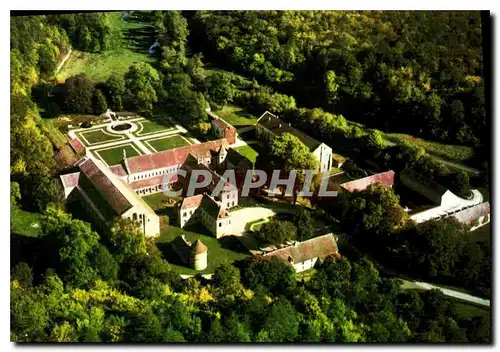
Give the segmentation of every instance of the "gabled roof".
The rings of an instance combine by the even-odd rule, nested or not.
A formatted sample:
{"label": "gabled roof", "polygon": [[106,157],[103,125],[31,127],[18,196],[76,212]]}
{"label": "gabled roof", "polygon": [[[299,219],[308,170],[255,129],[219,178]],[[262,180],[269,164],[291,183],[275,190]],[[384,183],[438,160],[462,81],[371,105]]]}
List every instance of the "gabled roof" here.
{"label": "gabled roof", "polygon": [[338,252],[337,243],[332,233],[313,238],[303,242],[298,242],[294,245],[271,252],[264,255],[266,257],[276,257],[284,261],[289,262],[289,258],[291,258],[295,264],[303,262],[310,259],[317,258],[323,259]]}
{"label": "gabled roof", "polygon": [[84,191],[106,219],[110,220],[114,216],[122,214],[134,206],[139,205],[150,214],[155,214],[154,210],[139,196],[135,192],[104,165],[101,161],[92,159],[88,157],[83,157],[74,165],[80,168],[81,172],[78,182],[78,187]]}
{"label": "gabled roof", "polygon": [[193,196],[184,198],[181,205],[181,209],[188,209],[197,208],[199,207],[201,203],[203,198],[203,194]]}
{"label": "gabled roof", "polygon": [[485,215],[490,214],[490,206],[489,202],[484,202],[468,208],[451,215],[455,218],[461,223],[468,224],[474,221],[480,217]]}
{"label": "gabled roof", "polygon": [[[133,206],[118,188],[115,184],[92,159],[89,158],[78,165],[81,171],[92,184],[100,195],[101,195],[108,204],[116,213],[118,215],[122,214]],[[100,208],[101,204],[94,204]]]}
{"label": "gabled roof", "polygon": [[201,204],[202,209],[207,212],[210,216],[217,219],[220,218],[227,217],[228,213],[221,203],[217,202],[217,201],[207,194],[205,194],[202,199]]}
{"label": "gabled roof", "polygon": [[148,154],[127,158],[130,173],[139,173],[181,164],[185,161],[188,155],[191,154],[199,158],[203,157],[208,158],[210,157],[210,151],[218,151],[223,144],[227,149],[229,146],[228,141],[224,138],[218,140],[172,149],[152,154]]}
{"label": "gabled roof", "polygon": [[77,186],[79,182],[80,172],[76,172],[74,173],[63,175],[61,175],[60,178],[64,188],[72,188]]}
{"label": "gabled roof", "polygon": [[276,116],[268,111],[267,111],[258,119],[257,124],[262,126],[273,133],[275,135],[281,135],[284,133],[291,133],[297,137],[309,148],[311,152],[317,149],[322,143],[313,138],[299,130],[291,126],[291,124],[287,123],[280,119]]}
{"label": "gabled roof", "polygon": [[341,187],[345,189],[350,192],[357,191],[361,191],[366,189],[370,185],[378,182],[383,184],[386,186],[392,187],[394,183],[394,173],[391,169],[390,171],[383,172],[359,179],[347,182],[341,184]]}
{"label": "gabled roof", "polygon": [[219,127],[219,129],[223,130],[227,128],[231,128],[234,129],[234,127],[226,122],[219,118],[220,119],[214,119],[210,122],[213,124]]}

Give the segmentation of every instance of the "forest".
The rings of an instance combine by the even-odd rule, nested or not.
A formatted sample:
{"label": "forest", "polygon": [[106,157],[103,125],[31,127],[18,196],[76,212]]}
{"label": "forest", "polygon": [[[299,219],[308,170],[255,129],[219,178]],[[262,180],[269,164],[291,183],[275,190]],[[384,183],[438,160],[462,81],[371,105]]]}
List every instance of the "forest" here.
{"label": "forest", "polygon": [[[208,132],[207,101],[213,109],[233,102],[253,112],[271,111],[328,144],[342,144],[349,155],[366,157],[398,171],[410,166],[435,179],[449,183],[457,193],[468,191],[469,179],[461,174],[445,172],[421,150],[410,145],[386,147],[378,130],[397,131],[479,147],[489,143],[483,91],[480,18],[476,12],[358,12],[320,11],[212,12],[146,11],[133,14],[152,22],[161,49],[156,52],[157,63],[136,62],[123,74],[113,72],[105,82],[95,82],[81,73],[58,83],[53,77],[58,65],[71,47],[86,52],[104,52],[110,43],[108,13],[97,13],[11,17],[11,148],[10,163],[11,215],[21,211],[35,212],[41,215],[40,237],[28,238],[11,232],[11,340],[18,342],[464,342],[491,342],[490,315],[469,318],[458,313],[457,303],[437,291],[402,290],[400,281],[379,271],[370,259],[353,252],[340,259],[330,259],[319,265],[308,280],[298,280],[291,267],[277,260],[254,259],[216,268],[212,281],[197,277],[184,280],[174,273],[154,242],[144,238],[132,224],[118,220],[108,231],[98,231],[89,223],[73,217],[65,207],[57,177],[66,166],[43,123],[61,114],[100,114],[108,109],[135,111],[147,117],[159,108],[167,111],[195,134],[202,136]],[[466,232],[456,224],[430,224],[422,229],[408,226],[392,191],[376,189],[358,194],[335,207],[323,209],[333,217],[344,216],[353,241],[369,243],[373,254],[389,248],[402,266],[415,267],[426,277],[450,277],[453,284],[464,276],[468,286],[478,285],[489,295],[491,263],[489,249],[482,243],[459,245]],[[288,160],[283,145],[300,146],[292,139],[277,142],[267,162],[277,166]],[[262,231],[287,236],[294,224],[269,223]],[[310,238],[310,226],[298,226],[296,238]],[[307,168],[311,160],[300,160],[292,167]],[[381,209],[392,209],[388,217],[381,216]],[[358,221],[361,212],[369,214],[363,222]],[[366,132],[354,120],[372,128]],[[360,206],[369,203],[373,213]],[[212,66],[228,70],[209,70]]]}
{"label": "forest", "polygon": [[452,11],[209,11],[198,11],[189,14],[193,47],[218,64],[270,85],[278,91],[295,97],[298,103],[308,108],[321,107],[328,111],[382,130],[404,132],[418,136],[470,145],[487,143],[489,132],[485,113],[481,23],[480,12]]}

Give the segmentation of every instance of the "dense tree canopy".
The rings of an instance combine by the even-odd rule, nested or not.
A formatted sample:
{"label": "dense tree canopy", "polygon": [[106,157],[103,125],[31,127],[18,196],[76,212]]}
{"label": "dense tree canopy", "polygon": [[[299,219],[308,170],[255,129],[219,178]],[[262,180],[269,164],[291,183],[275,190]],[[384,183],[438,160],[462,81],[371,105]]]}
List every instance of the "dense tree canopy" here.
{"label": "dense tree canopy", "polygon": [[199,11],[191,18],[194,41],[207,57],[225,66],[266,82],[299,99],[300,103],[313,107],[321,106],[374,127],[390,131],[405,131],[412,134],[474,145],[487,136],[488,131],[482,94],[484,87],[481,47],[481,21],[479,12],[429,11]]}

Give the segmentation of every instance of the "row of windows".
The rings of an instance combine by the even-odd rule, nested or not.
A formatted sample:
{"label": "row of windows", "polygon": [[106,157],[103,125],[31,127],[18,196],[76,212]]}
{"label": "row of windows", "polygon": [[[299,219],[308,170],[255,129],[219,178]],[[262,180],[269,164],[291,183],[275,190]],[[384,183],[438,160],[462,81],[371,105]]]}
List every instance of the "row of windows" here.
{"label": "row of windows", "polygon": [[133,181],[139,180],[141,179],[150,178],[156,176],[164,175],[168,173],[172,172],[178,169],[178,167],[172,167],[167,169],[153,172],[147,173],[149,174],[144,174],[138,175],[133,177]]}

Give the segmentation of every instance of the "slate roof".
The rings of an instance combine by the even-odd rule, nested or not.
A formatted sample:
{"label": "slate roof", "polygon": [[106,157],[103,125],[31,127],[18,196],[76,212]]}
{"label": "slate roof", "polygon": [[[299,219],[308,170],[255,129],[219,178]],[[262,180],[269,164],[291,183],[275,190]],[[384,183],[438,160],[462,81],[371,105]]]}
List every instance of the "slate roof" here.
{"label": "slate roof", "polygon": [[341,184],[341,187],[345,189],[350,192],[357,191],[361,191],[366,189],[370,185],[378,182],[383,184],[386,186],[392,187],[394,183],[394,177],[395,173],[391,170],[389,171],[383,172],[359,179],[347,182]]}
{"label": "slate roof", "polygon": [[268,111],[267,111],[258,119],[257,124],[264,127],[275,135],[281,135],[284,133],[290,133],[294,135],[300,139],[312,152],[322,143],[299,130],[298,130]]}
{"label": "slate roof", "polygon": [[78,139],[74,138],[75,139],[71,139],[68,143],[75,152],[79,154],[85,151],[85,147],[82,144]]}
{"label": "slate roof", "polygon": [[148,154],[127,158],[128,166],[130,173],[138,173],[163,168],[184,163],[188,155],[191,154],[199,158],[203,157],[210,158],[210,150],[217,151],[224,145],[227,149],[229,146],[228,141],[224,138],[218,140],[172,149],[152,154]]}
{"label": "slate roof", "polygon": [[484,202],[468,208],[451,215],[455,218],[461,223],[468,224],[474,221],[480,217],[485,215],[490,214],[490,206],[489,202]]}
{"label": "slate roof", "polygon": [[291,257],[295,264],[303,262],[310,259],[317,258],[323,259],[338,252],[337,243],[332,233],[313,238],[303,242],[298,242],[294,245],[271,252],[264,255],[266,257],[276,257],[284,261],[288,262]]}

